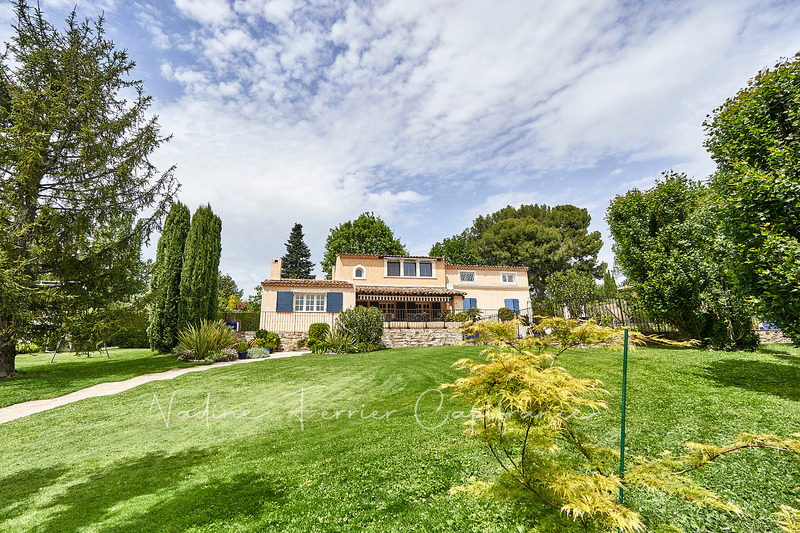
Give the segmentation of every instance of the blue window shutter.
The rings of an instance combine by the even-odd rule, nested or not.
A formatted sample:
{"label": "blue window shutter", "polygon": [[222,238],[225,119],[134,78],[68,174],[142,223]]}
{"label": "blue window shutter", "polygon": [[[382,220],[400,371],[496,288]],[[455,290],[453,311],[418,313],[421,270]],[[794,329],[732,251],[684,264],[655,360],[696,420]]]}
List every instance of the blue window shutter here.
{"label": "blue window shutter", "polygon": [[277,303],[276,312],[293,312],[293,291],[278,291],[277,296]]}
{"label": "blue window shutter", "polygon": [[342,311],[343,303],[343,293],[339,292],[329,292],[326,297],[327,311],[329,313],[337,313]]}
{"label": "blue window shutter", "polygon": [[505,299],[504,302],[505,307],[509,308],[516,312],[518,314],[520,310],[519,305],[519,300],[517,299]]}
{"label": "blue window shutter", "polygon": [[464,309],[475,308],[477,307],[477,299],[475,298],[464,298],[464,306],[463,304]]}

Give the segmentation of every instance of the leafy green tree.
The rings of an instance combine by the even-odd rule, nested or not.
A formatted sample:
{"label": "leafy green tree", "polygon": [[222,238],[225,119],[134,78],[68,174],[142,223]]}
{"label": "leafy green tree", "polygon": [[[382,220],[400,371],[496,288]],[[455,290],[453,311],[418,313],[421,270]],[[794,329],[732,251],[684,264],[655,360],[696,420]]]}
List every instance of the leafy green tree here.
{"label": "leafy green tree", "polygon": [[455,259],[469,259],[472,264],[488,265],[524,266],[528,268],[528,281],[536,298],[545,298],[545,280],[551,273],[573,269],[589,273],[596,278],[601,277],[606,265],[597,263],[597,255],[602,245],[600,233],[588,231],[591,218],[587,210],[570,205],[551,207],[535,205],[522,205],[518,208],[508,206],[494,213],[476,218],[472,226],[460,234],[436,244],[430,255],[451,255]]}
{"label": "leafy green tree", "polygon": [[248,310],[261,312],[262,291],[263,287],[259,284],[254,287],[254,295],[248,299]]}
{"label": "leafy green tree", "polygon": [[473,252],[472,238],[468,229],[461,233],[452,237],[444,239],[440,242],[435,243],[432,247],[429,254],[432,257],[444,257],[446,264],[461,265],[476,265],[478,261]]}
{"label": "leafy green tree", "polygon": [[282,258],[282,270],[281,277],[289,279],[313,279],[316,277],[310,273],[315,265],[310,259],[311,255],[309,247],[305,243],[301,224],[295,223],[290,233],[289,239],[286,243],[286,253]]}
{"label": "leafy green tree", "polygon": [[221,230],[222,226],[220,218],[213,213],[212,208],[208,205],[197,209],[192,219],[186,242],[181,276],[179,314],[181,330],[188,324],[198,324],[204,319],[212,321],[217,313],[218,295],[218,270],[221,252]]}
{"label": "leafy green tree", "polygon": [[363,213],[355,221],[348,221],[331,229],[326,241],[324,260],[320,263],[327,279],[331,278],[337,255],[346,253],[392,255],[407,255],[408,253],[404,245],[394,237],[392,230],[378,217],[371,213]]}
{"label": "leafy green tree", "polygon": [[739,294],[723,265],[730,252],[730,244],[720,237],[714,205],[709,201],[707,188],[681,174],[669,173],[652,188],[643,192],[636,189],[614,199],[608,210],[607,218],[615,243],[613,247],[618,262],[642,305],[656,318],[672,323],[686,336],[723,349],[753,349],[758,342],[752,330],[751,317],[752,309]]}
{"label": "leafy green tree", "polygon": [[596,298],[600,290],[591,274],[574,270],[568,270],[553,273],[546,278],[546,290],[547,296],[556,302],[563,303],[577,300],[584,301]]}
{"label": "leafy green tree", "polygon": [[616,281],[612,273],[607,269],[606,270],[603,277],[603,283],[601,291],[603,298],[619,298],[619,292],[617,286]]}
{"label": "leafy green tree", "polygon": [[715,111],[705,125],[708,136],[706,146],[717,164],[717,171],[712,180],[712,187],[720,207],[719,213],[722,229],[733,244],[728,264],[741,290],[751,297],[761,315],[778,325],[789,336],[800,340],[800,66],[800,65],[800,54],[759,73],[745,88]]}
{"label": "leafy green tree", "polygon": [[239,302],[243,296],[243,290],[239,289],[234,279],[229,274],[218,271],[217,291],[218,297],[222,299],[227,303],[232,295],[236,296]]}
{"label": "leafy green tree", "polygon": [[15,373],[16,340],[79,323],[73,318],[127,299],[141,290],[141,278],[130,273],[140,270],[139,247],[165,214],[177,187],[172,169],[160,174],[149,159],[154,150],[169,139],[161,136],[157,120],[146,115],[152,100],[144,94],[141,82],[128,78],[134,66],[126,52],[115,49],[113,43],[105,38],[104,19],[77,21],[74,10],[62,31],[53,27],[38,7],[30,7],[25,0],[14,2],[15,20],[11,41],[0,59],[0,326],[0,377]]}
{"label": "leafy green tree", "polygon": [[166,218],[161,236],[158,241],[155,266],[151,284],[151,305],[149,323],[147,333],[151,349],[161,352],[168,352],[176,345],[179,321],[180,283],[186,239],[189,231],[191,215],[187,206],[179,202],[172,206]]}

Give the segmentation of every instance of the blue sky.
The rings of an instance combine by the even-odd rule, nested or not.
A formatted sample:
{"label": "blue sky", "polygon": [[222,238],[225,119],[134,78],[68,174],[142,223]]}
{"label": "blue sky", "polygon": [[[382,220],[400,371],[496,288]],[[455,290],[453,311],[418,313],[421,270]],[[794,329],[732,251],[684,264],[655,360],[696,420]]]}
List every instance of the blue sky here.
{"label": "blue sky", "polygon": [[[223,221],[222,271],[230,273],[247,293],[269,274],[269,259],[282,256],[292,224],[302,223],[314,262],[320,262],[329,228],[369,210],[384,218],[412,254],[426,254],[434,242],[465,229],[476,216],[521,203],[572,204],[590,209],[593,227],[604,234],[601,261],[614,262],[604,215],[611,198],[634,187],[648,188],[663,170],[675,169],[701,180],[714,170],[703,146],[703,119],[760,70],[800,51],[800,6],[797,2],[739,1],[634,2],[604,1],[416,1],[348,2],[333,0],[181,0],[143,1],[77,1],[79,17],[92,17],[104,11],[109,36],[133,58],[164,132],[175,136],[153,159],[164,170],[175,163],[182,187],[178,197],[192,209],[208,202]],[[59,25],[76,0],[40,0],[46,17]],[[11,11],[7,4],[0,11],[3,41],[10,36]]]}

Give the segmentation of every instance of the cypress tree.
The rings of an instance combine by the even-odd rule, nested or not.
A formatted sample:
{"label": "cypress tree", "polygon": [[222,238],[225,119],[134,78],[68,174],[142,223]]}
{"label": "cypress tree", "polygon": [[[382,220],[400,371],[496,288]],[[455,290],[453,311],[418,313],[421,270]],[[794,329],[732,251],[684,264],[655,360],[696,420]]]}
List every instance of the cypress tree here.
{"label": "cypress tree", "polygon": [[316,277],[310,273],[315,264],[310,259],[311,255],[309,247],[305,244],[301,224],[295,223],[292,229],[288,240],[286,243],[286,253],[282,258],[282,277],[290,279],[313,279]]}
{"label": "cypress tree", "polygon": [[180,284],[185,245],[190,225],[190,213],[187,206],[179,202],[172,206],[166,218],[162,234],[158,242],[156,260],[151,284],[152,302],[149,325],[147,330],[150,348],[165,353],[175,346],[179,323]]}
{"label": "cypress tree", "polygon": [[179,318],[181,327],[191,323],[198,323],[201,319],[215,319],[217,308],[217,280],[221,248],[221,219],[212,212],[210,205],[197,209],[192,219],[186,241],[180,284],[180,297]]}

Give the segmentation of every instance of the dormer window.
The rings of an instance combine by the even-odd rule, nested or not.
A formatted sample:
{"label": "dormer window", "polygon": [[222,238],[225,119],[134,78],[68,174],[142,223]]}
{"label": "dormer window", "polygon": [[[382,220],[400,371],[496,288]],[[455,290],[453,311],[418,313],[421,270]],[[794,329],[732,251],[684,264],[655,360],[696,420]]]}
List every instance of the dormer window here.
{"label": "dormer window", "polygon": [[399,257],[391,259],[385,261],[385,277],[392,277],[415,278],[434,278],[434,262],[429,260],[423,260],[407,259]]}
{"label": "dormer window", "polygon": [[501,282],[505,284],[516,284],[517,282],[517,277],[516,273],[510,272],[504,272],[502,273],[501,274]]}

